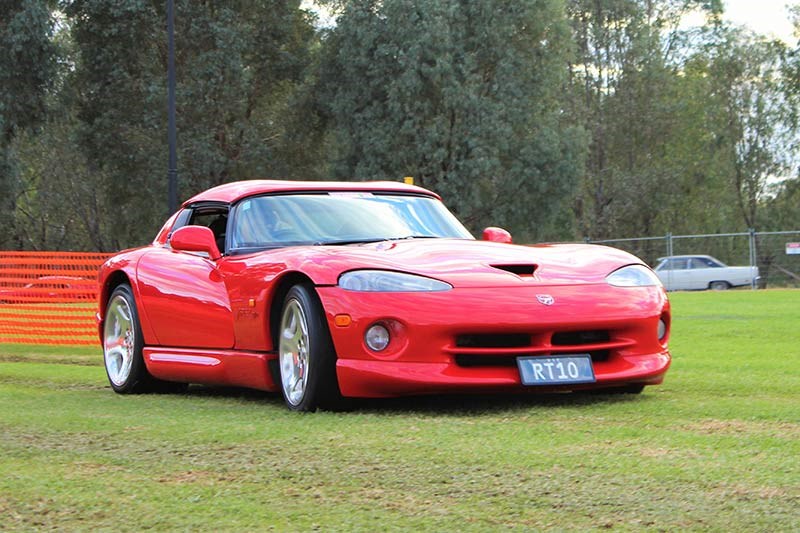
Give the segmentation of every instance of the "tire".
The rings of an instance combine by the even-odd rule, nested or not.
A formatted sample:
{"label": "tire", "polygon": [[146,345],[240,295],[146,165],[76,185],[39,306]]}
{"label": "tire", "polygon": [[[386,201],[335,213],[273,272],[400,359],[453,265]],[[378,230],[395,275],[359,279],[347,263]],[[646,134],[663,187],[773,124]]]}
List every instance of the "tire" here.
{"label": "tire", "polygon": [[114,289],[107,303],[103,331],[103,342],[104,364],[109,381],[113,390],[121,394],[128,394],[145,392],[153,382],[145,367],[142,353],[143,345],[143,337],[133,294],[129,285],[122,284]]}
{"label": "tire", "polygon": [[712,290],[718,291],[722,290],[726,290],[730,288],[730,284],[728,282],[724,281],[714,281],[709,284],[709,289]]}
{"label": "tire", "polygon": [[278,331],[278,358],[281,390],[286,404],[290,410],[307,412],[314,411],[318,408],[334,410],[342,409],[344,403],[339,389],[336,373],[336,356],[321,303],[311,284],[298,284],[291,288],[284,299]]}

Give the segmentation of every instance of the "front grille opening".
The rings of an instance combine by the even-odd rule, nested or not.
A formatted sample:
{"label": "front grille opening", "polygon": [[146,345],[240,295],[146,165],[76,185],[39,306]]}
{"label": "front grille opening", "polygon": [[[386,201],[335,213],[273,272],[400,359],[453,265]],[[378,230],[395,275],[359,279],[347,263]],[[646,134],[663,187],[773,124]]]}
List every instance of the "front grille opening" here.
{"label": "front grille opening", "polygon": [[531,346],[531,335],[527,334],[465,334],[457,336],[455,341],[456,347],[463,348],[516,348]]}
{"label": "front grille opening", "polygon": [[455,361],[458,366],[467,368],[482,367],[517,367],[516,357],[512,356],[504,356],[460,354],[455,356]]}
{"label": "front grille opening", "polygon": [[551,341],[552,346],[562,346],[581,345],[607,342],[611,339],[608,330],[589,330],[587,331],[576,331],[560,332],[553,334]]}
{"label": "front grille opening", "polygon": [[[466,368],[487,367],[491,367],[495,368],[502,367],[517,367],[517,356],[511,355],[505,355],[459,354],[454,357],[455,362],[458,366]],[[589,352],[592,362],[598,362],[607,361],[610,356],[610,350],[597,350]]]}

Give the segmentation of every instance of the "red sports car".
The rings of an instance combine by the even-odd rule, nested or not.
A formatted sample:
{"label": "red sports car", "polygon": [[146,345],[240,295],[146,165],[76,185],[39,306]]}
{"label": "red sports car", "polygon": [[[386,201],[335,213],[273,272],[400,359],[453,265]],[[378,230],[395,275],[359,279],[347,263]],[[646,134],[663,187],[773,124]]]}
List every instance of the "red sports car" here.
{"label": "red sports car", "polygon": [[344,399],[461,392],[561,391],[594,388],[633,392],[661,382],[669,366],[670,306],[657,276],[638,258],[613,248],[577,244],[526,246],[511,245],[509,233],[495,227],[484,230],[484,241],[476,241],[432,192],[409,184],[384,182],[324,183],[257,180],[221,185],[192,197],[167,221],[152,244],[116,255],[101,267],[98,321],[107,373],[113,390],[124,394],[191,383],[240,386],[282,392],[289,409],[301,411],[340,407]]}

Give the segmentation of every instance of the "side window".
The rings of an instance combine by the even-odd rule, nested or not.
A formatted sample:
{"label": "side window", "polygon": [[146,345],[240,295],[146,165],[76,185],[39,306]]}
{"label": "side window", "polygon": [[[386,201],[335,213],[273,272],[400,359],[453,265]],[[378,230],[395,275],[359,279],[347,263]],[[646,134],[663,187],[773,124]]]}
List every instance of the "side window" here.
{"label": "side window", "polygon": [[188,221],[188,225],[196,225],[208,227],[213,233],[219,250],[224,254],[225,250],[226,236],[228,216],[228,211],[227,207],[218,207],[198,207],[193,209]]}
{"label": "side window", "polygon": [[676,258],[668,260],[670,261],[666,268],[669,270],[684,270],[688,268],[688,259],[684,258]]}
{"label": "side window", "polygon": [[710,259],[697,257],[692,259],[692,268],[698,269],[703,268],[716,268],[720,266]]}

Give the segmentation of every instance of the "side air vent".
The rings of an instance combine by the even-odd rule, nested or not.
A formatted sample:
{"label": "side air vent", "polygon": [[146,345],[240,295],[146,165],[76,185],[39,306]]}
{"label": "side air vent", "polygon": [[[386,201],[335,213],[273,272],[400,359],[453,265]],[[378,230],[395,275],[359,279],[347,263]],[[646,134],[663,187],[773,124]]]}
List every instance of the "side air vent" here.
{"label": "side air vent", "polygon": [[516,275],[522,277],[532,277],[538,265],[530,264],[509,264],[507,265],[490,265],[494,268],[508,272]]}

